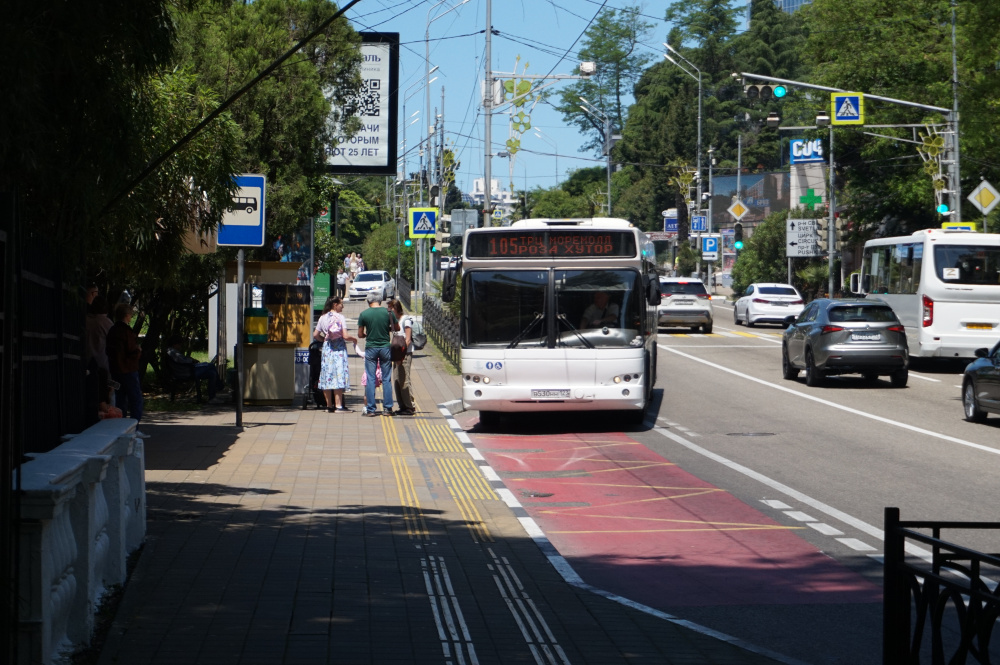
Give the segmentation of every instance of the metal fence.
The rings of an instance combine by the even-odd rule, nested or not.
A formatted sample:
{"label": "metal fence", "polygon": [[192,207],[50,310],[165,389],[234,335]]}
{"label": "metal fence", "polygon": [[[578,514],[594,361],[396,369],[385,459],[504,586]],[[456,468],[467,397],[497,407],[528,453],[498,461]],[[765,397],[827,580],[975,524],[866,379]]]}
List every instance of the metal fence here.
{"label": "metal fence", "polygon": [[404,307],[407,311],[412,311],[411,303],[412,299],[411,294],[412,290],[412,286],[409,281],[404,278],[400,275],[397,275],[396,280],[396,291],[397,297],[402,303]]}
{"label": "metal fence", "polygon": [[[1000,595],[996,580],[1000,579],[1000,555],[984,553],[941,539],[943,529],[969,531],[1000,530],[1000,522],[955,522],[901,521],[898,508],[886,507],[885,512],[884,596],[883,619],[883,664],[888,665],[916,664],[929,662],[933,665],[959,665],[970,662],[985,664],[998,662],[997,648],[991,653],[991,636],[1000,616]],[[921,545],[930,548],[930,560],[905,553]]]}
{"label": "metal fence", "polygon": [[444,356],[456,369],[460,369],[460,339],[459,320],[450,314],[444,307],[441,301],[431,296],[425,295],[422,300],[423,306],[423,320],[424,331],[440,350]]}

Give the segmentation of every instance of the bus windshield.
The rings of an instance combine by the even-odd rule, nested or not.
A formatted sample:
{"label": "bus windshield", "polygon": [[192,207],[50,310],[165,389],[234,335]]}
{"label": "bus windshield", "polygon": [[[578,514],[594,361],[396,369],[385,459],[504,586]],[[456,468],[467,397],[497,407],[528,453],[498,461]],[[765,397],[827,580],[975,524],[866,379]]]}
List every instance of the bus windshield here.
{"label": "bus windshield", "polygon": [[[641,332],[645,306],[639,273],[633,270],[563,270],[508,270],[499,271],[475,271],[467,274],[463,342],[466,347],[549,348],[555,347],[614,348],[641,346],[643,342]],[[551,287],[553,297],[547,298]]]}
{"label": "bus windshield", "polygon": [[938,278],[949,284],[989,285],[1000,285],[1000,246],[970,245],[937,245],[934,249],[935,268]]}

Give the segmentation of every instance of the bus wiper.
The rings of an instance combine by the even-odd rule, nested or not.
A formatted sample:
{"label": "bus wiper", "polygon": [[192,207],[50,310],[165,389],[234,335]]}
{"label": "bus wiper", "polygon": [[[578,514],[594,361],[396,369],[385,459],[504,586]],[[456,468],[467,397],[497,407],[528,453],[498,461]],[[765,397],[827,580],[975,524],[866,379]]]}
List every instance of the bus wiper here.
{"label": "bus wiper", "polygon": [[535,317],[510,343],[507,348],[515,348],[518,344],[538,323],[544,319],[544,314],[540,312],[536,312]]}
{"label": "bus wiper", "polygon": [[586,347],[593,349],[594,345],[584,336],[580,333],[576,327],[571,324],[564,313],[557,314],[557,319],[565,323],[566,325]]}

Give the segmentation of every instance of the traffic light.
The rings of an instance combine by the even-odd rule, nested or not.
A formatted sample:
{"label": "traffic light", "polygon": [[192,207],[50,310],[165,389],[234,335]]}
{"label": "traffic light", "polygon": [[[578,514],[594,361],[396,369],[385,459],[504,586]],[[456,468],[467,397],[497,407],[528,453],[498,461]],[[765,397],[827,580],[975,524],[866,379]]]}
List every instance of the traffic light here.
{"label": "traffic light", "polygon": [[838,215],[835,219],[835,239],[836,245],[835,249],[838,251],[842,251],[842,249],[847,243],[849,231],[847,221],[846,219]]}
{"label": "traffic light", "polygon": [[826,218],[821,218],[817,220],[816,228],[817,230],[817,242],[821,252],[826,253],[829,251],[829,220]]}
{"label": "traffic light", "polygon": [[430,252],[433,253],[437,252],[436,242],[437,242],[436,238],[430,238]]}
{"label": "traffic light", "polygon": [[753,101],[759,100],[762,101],[770,101],[774,99],[780,99],[786,96],[787,92],[787,88],[783,85],[777,84],[756,84],[744,86],[745,97]]}
{"label": "traffic light", "polygon": [[404,241],[404,246],[407,247],[411,247],[412,245],[412,241],[410,238],[406,238]]}
{"label": "traffic light", "polygon": [[744,248],[743,237],[743,230],[742,223],[738,222],[734,224],[734,248],[737,252]]}

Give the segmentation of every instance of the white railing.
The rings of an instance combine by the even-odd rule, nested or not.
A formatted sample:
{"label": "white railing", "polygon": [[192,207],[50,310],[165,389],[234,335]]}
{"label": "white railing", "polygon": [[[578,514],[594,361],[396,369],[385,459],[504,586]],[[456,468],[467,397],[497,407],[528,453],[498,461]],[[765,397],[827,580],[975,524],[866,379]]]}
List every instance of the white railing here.
{"label": "white railing", "polygon": [[143,442],[136,437],[136,421],[132,419],[103,420],[48,453],[37,454],[21,465],[21,504],[19,576],[19,665],[63,663],[72,651],[89,643],[93,631],[95,611],[107,587],[125,582],[127,556],[142,544],[146,527],[145,468]]}

